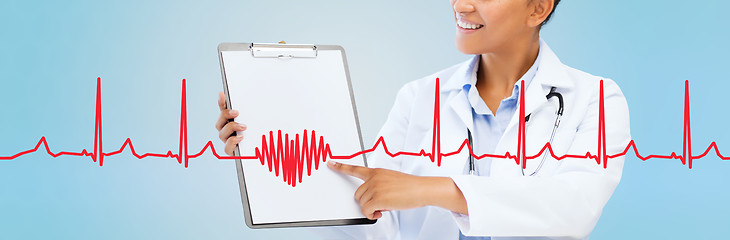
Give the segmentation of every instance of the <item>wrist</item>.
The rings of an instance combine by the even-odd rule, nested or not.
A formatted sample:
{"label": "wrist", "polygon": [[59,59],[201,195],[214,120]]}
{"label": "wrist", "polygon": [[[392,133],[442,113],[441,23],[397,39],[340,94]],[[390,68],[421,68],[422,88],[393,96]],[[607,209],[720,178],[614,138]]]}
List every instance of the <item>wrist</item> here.
{"label": "wrist", "polygon": [[420,191],[421,196],[417,199],[421,199],[419,204],[421,207],[426,206],[438,206],[438,200],[442,187],[443,189],[442,183],[443,184],[439,177],[420,177],[422,180],[419,185]]}
{"label": "wrist", "polygon": [[451,180],[445,177],[422,177],[425,179],[421,185],[423,195],[422,197],[424,206],[437,206],[441,207],[444,205],[444,201],[450,193],[449,185]]}
{"label": "wrist", "polygon": [[424,181],[422,193],[424,194],[423,198],[423,206],[437,206],[458,213],[467,214],[466,201],[460,189],[456,185],[450,177],[424,177]]}

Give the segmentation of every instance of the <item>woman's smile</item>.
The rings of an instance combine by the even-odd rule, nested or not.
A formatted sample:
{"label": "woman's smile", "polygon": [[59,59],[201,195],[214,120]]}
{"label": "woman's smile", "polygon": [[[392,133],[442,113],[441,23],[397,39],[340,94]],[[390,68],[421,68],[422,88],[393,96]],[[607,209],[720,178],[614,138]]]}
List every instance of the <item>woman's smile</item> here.
{"label": "woman's smile", "polygon": [[471,33],[476,31],[484,27],[484,25],[483,24],[479,24],[462,18],[457,18],[456,23],[457,27],[461,33]]}

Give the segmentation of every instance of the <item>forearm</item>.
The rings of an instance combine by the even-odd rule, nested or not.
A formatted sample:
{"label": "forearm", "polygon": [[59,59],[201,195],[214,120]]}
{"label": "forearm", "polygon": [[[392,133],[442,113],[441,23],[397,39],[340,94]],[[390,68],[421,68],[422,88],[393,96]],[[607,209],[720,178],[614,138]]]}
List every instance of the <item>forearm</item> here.
{"label": "forearm", "polygon": [[424,196],[423,198],[425,205],[435,206],[450,210],[450,211],[463,214],[468,215],[468,212],[466,200],[462,192],[456,185],[451,178],[445,177],[424,177],[423,191],[422,192]]}

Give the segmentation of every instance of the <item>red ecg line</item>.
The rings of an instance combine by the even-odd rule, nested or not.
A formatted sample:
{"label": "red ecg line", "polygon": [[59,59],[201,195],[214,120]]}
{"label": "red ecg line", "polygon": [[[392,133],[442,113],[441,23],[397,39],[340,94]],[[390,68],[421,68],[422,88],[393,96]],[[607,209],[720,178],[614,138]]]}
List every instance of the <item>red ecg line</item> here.
{"label": "red ecg line", "polygon": [[[293,187],[302,182],[305,167],[307,176],[312,176],[312,164],[317,171],[321,162],[326,162],[327,158],[341,160],[350,159],[372,152],[381,147],[384,153],[393,158],[399,156],[416,156],[427,157],[441,167],[442,158],[457,154],[467,148],[470,155],[477,159],[489,158],[512,159],[519,165],[526,167],[526,160],[542,156],[547,151],[556,161],[568,158],[591,159],[606,169],[609,159],[625,156],[632,148],[636,157],[644,161],[651,159],[679,159],[682,164],[692,168],[693,160],[703,158],[713,151],[722,160],[730,160],[730,157],[723,156],[714,140],[702,154],[693,156],[691,146],[689,99],[689,81],[685,80],[684,109],[683,142],[682,154],[678,155],[674,152],[668,155],[640,155],[633,139],[623,151],[612,155],[606,153],[606,138],[603,79],[600,83],[598,133],[598,147],[595,155],[588,152],[584,155],[574,155],[568,154],[559,156],[554,153],[550,142],[546,143],[537,154],[530,156],[526,155],[525,143],[526,139],[524,94],[520,94],[518,142],[516,156],[508,152],[501,154],[475,154],[466,138],[456,151],[442,153],[441,144],[439,80],[436,78],[432,144],[431,152],[422,149],[418,152],[410,152],[404,151],[390,152],[382,135],[371,148],[348,155],[333,155],[329,145],[321,135],[318,140],[315,131],[304,130],[302,135],[296,134],[291,138],[288,133],[283,135],[281,130],[262,135],[262,145],[254,150],[255,154],[250,156],[222,156],[217,153],[212,141],[208,141],[198,153],[190,154],[188,147],[186,93],[186,79],[182,80],[181,112],[180,119],[179,146],[177,154],[170,151],[166,153],[148,153],[140,154],[136,152],[130,138],[127,138],[118,150],[110,152],[103,152],[101,110],[101,79],[97,78],[95,116],[94,150],[90,152],[85,149],[79,152],[62,151],[53,153],[44,135],[33,148],[10,156],[0,156],[0,160],[11,160],[37,151],[43,146],[47,154],[55,158],[61,156],[81,156],[89,157],[103,167],[104,157],[120,154],[128,147],[133,156],[139,159],[151,157],[158,158],[174,158],[187,169],[190,159],[200,158],[208,149],[217,159],[226,160],[236,159],[249,160],[258,159],[262,165],[267,165],[269,171],[282,176],[283,180]],[[524,89],[524,81],[521,81],[521,89]]]}
{"label": "red ecg line", "polygon": [[[320,161],[325,162],[327,156],[331,156],[330,145],[325,143],[324,139],[321,135],[318,143],[317,141],[315,130],[308,136],[307,129],[303,132],[301,144],[300,143],[300,135],[296,134],[291,140],[288,133],[282,139],[282,131],[278,129],[277,138],[274,138],[274,133],[270,130],[268,141],[266,135],[262,135],[262,149],[255,148],[255,156],[241,157],[243,159],[259,159],[262,165],[268,165],[268,170],[275,173],[279,177],[279,170],[281,165],[283,180],[293,187],[296,186],[297,180],[301,183],[303,174],[304,165],[306,160],[307,175],[311,176],[312,164],[313,162],[315,170],[319,168]],[[273,144],[276,140],[276,145]]]}

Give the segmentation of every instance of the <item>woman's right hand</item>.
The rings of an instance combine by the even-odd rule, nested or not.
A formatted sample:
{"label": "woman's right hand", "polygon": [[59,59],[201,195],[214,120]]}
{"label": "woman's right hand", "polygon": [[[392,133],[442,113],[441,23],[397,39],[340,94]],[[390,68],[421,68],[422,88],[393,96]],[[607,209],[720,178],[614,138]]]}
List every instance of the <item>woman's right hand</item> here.
{"label": "woman's right hand", "polygon": [[226,101],[224,93],[220,91],[219,96],[218,103],[220,110],[220,115],[216,123],[216,128],[219,132],[219,137],[225,144],[224,150],[226,154],[230,155],[234,155],[234,150],[237,144],[243,140],[243,136],[238,136],[234,135],[236,131],[243,131],[247,129],[246,124],[240,124],[231,120],[239,115],[239,111],[226,108]]}

